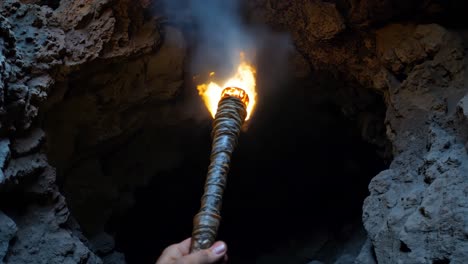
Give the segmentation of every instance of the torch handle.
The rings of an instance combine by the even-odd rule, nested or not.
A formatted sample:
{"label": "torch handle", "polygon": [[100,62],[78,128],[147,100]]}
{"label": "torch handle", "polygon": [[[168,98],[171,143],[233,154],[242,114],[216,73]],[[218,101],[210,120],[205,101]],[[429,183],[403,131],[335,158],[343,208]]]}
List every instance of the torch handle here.
{"label": "torch handle", "polygon": [[226,185],[231,156],[237,144],[237,140],[240,133],[241,127],[246,116],[246,108],[242,101],[234,97],[225,97],[219,102],[217,111],[213,125],[213,130],[212,134],[213,140],[209,166],[203,195],[201,201],[201,206],[200,210],[193,220],[193,228],[191,244],[191,252],[207,249],[212,246],[215,241],[221,218],[220,214],[224,190]]}

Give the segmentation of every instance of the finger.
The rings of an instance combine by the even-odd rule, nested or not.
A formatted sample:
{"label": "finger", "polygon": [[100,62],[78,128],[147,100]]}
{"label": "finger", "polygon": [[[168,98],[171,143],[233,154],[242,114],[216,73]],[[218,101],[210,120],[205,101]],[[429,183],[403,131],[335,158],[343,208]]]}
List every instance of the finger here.
{"label": "finger", "polygon": [[184,256],[190,253],[191,239],[190,237],[186,239],[178,244],[175,245],[177,245],[177,249],[181,256]]}
{"label": "finger", "polygon": [[174,260],[179,259],[188,254],[190,249],[190,244],[191,238],[188,238],[183,241],[179,243],[168,246],[162,253],[156,264],[160,264],[169,263]]}
{"label": "finger", "polygon": [[216,242],[211,248],[193,253],[182,258],[180,262],[186,264],[213,264],[220,260],[225,256],[227,251],[227,247],[225,243],[223,242]]}

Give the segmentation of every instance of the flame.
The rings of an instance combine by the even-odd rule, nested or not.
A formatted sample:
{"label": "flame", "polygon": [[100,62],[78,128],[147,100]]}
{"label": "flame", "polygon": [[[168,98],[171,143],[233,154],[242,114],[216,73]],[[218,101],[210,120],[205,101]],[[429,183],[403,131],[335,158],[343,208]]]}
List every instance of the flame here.
{"label": "flame", "polygon": [[[254,67],[248,63],[245,59],[244,53],[240,53],[241,60],[236,72],[233,77],[229,78],[222,86],[214,82],[211,82],[207,84],[202,84],[197,86],[198,91],[210,113],[214,119],[218,106],[218,104],[222,97],[223,90],[226,88],[233,87],[241,89],[245,91],[248,97],[246,121],[250,118],[255,108],[257,98],[256,87],[256,81],[255,77],[256,71]],[[215,72],[211,72],[209,76],[214,76]]]}
{"label": "flame", "polygon": [[227,87],[222,91],[221,98],[230,97],[235,97],[241,100],[242,104],[243,103],[247,108],[249,104],[249,99],[248,95],[243,89],[236,87]]}

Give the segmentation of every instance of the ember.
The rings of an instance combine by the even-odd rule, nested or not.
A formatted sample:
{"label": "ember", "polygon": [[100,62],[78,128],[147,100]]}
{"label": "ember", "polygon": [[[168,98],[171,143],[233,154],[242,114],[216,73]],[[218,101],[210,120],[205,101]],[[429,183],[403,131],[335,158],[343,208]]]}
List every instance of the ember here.
{"label": "ember", "polygon": [[249,98],[247,94],[243,89],[236,87],[227,87],[229,88],[225,88],[222,93],[221,96],[222,99],[228,97],[232,96],[233,97],[239,98],[246,106],[247,107],[249,103]]}

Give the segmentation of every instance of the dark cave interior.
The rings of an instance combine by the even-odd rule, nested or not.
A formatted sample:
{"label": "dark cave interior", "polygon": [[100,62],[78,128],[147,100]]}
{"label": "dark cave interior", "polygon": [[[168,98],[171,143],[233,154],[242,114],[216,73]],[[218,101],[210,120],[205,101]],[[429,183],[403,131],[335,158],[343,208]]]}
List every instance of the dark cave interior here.
{"label": "dark cave interior", "polygon": [[[357,255],[366,238],[361,219],[363,199],[368,196],[368,183],[375,175],[387,167],[392,157],[385,131],[385,104],[382,95],[365,88],[342,76],[332,69],[308,74],[301,78],[291,78],[286,65],[271,67],[281,61],[275,54],[276,50],[266,41],[263,54],[259,54],[257,88],[261,98],[246,131],[241,134],[238,146],[234,153],[223,203],[222,218],[218,238],[227,242],[230,263],[306,263],[315,260],[332,263],[342,254]],[[142,77],[138,71],[139,63],[131,60],[125,64],[93,65],[71,76],[63,102],[46,110],[45,123],[50,149],[49,158],[58,171],[58,181],[73,216],[88,239],[103,231],[114,237],[116,250],[125,254],[127,263],[154,263],[164,248],[191,236],[193,217],[198,211],[209,160],[211,144],[211,119],[203,117],[177,117],[178,106],[167,109],[154,102],[152,107],[141,105],[123,111],[133,125],[123,130],[120,136],[95,145],[93,140],[100,137],[102,132],[112,134],[112,113],[108,114],[110,127],[106,130],[106,115],[95,128],[91,125],[93,118],[87,117],[101,111],[92,109],[92,100],[119,101],[124,95],[106,94],[108,75],[123,76],[116,81],[119,85],[128,81],[140,84]],[[197,104],[186,104],[197,111],[204,108],[188,73],[184,89],[175,101],[196,98]],[[149,115],[153,123],[145,124],[144,114]],[[98,91],[97,99],[87,91]]]}
{"label": "dark cave interior", "polygon": [[[233,158],[223,205],[219,239],[228,242],[230,263],[250,263],[262,256],[267,263],[306,263],[314,259],[319,259],[327,263],[343,249],[340,245],[362,231],[361,210],[363,199],[368,195],[367,186],[371,178],[387,166],[385,160],[379,153],[376,146],[363,141],[357,121],[343,115],[342,108],[332,97],[323,96],[328,88],[328,96],[337,91],[330,87],[314,88],[319,84],[304,82],[276,95],[276,99],[260,102],[256,113],[246,132],[242,134]],[[209,160],[211,123],[207,121],[201,125],[195,122],[187,125],[175,133],[183,146],[184,158],[180,166],[172,170],[162,172],[152,178],[148,185],[137,189],[134,206],[121,217],[114,217],[107,227],[109,233],[116,234],[116,248],[125,253],[128,263],[153,263],[164,248],[170,244],[183,240],[191,234],[192,220],[197,211]],[[377,127],[383,125],[385,107],[380,96],[361,88],[354,98],[365,97],[367,111],[371,112]],[[324,243],[318,252],[298,252],[301,247],[307,248],[307,243],[321,235]],[[385,133],[378,130],[374,133]],[[324,240],[323,233],[328,237]]]}
{"label": "dark cave interior", "polygon": [[[221,225],[218,238],[228,243],[230,263],[307,263],[313,260],[333,262],[344,253],[357,255],[366,238],[361,219],[363,199],[368,195],[369,180],[386,167],[391,159],[389,144],[386,138],[384,121],[386,109],[382,95],[362,87],[332,72],[316,72],[305,78],[287,78],[281,83],[268,77],[275,76],[266,59],[259,62],[258,88],[261,98],[246,131],[242,133],[233,157],[223,204]],[[89,240],[103,231],[114,237],[116,250],[125,254],[127,263],[154,263],[164,248],[190,236],[193,217],[199,209],[211,148],[211,119],[202,117],[177,118],[176,110],[160,111],[157,107],[129,109],[127,114],[136,118],[143,112],[149,112],[154,124],[140,122],[141,126],[129,135],[89,147],[95,128],[84,128],[84,122],[73,128],[70,112],[86,117],[93,113],[84,103],[73,102],[82,96],[75,92],[73,97],[50,109],[45,116],[45,122],[50,142],[49,157],[59,173],[58,179],[72,214]],[[192,83],[186,82],[181,100],[196,100],[197,104],[187,104],[195,110],[199,107],[208,115]],[[171,125],[154,125],[161,120],[153,112],[168,112],[168,120],[175,119]],[[81,73],[73,83],[91,90],[95,89],[82,81],[90,79]],[[74,142],[76,155],[66,159],[63,153],[70,153],[67,142]],[[76,128],[84,133],[76,138]],[[187,109],[187,105],[175,106]]]}

